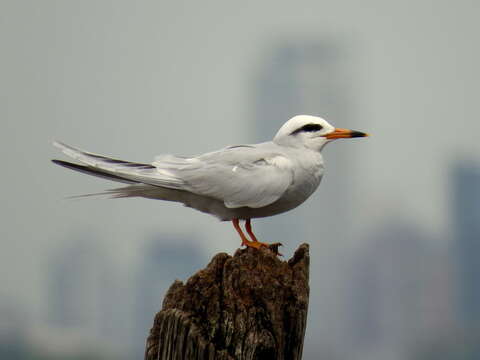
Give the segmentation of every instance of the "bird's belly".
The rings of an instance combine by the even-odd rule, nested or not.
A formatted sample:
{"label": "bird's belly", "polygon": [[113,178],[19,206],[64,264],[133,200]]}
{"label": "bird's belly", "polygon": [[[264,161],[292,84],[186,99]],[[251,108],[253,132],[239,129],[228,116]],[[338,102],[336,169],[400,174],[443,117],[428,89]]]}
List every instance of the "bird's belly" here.
{"label": "bird's belly", "polygon": [[233,208],[226,207],[223,201],[216,199],[195,195],[190,193],[186,193],[185,199],[176,199],[175,201],[183,202],[186,206],[194,208],[202,212],[211,214],[223,221],[235,219],[249,219],[273,216],[293,209],[303,203],[319,186],[323,173],[323,166],[313,172],[306,172],[297,174],[293,182],[283,195],[279,199],[273,203],[264,207],[258,208],[245,207]]}
{"label": "bird's belly", "polygon": [[322,178],[321,174],[317,176],[304,177],[304,181],[294,184],[287,190],[279,200],[267,206],[260,208],[245,208],[231,209],[236,211],[238,218],[242,219],[266,217],[276,215],[296,208],[309,198],[318,187]]}

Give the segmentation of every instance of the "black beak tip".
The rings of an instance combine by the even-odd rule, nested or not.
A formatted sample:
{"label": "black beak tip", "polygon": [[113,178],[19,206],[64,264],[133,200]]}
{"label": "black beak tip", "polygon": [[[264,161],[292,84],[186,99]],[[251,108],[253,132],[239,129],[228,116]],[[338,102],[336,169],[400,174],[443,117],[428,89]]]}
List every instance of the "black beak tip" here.
{"label": "black beak tip", "polygon": [[363,132],[357,131],[352,131],[351,136],[353,138],[361,137],[365,137],[369,136],[368,134]]}

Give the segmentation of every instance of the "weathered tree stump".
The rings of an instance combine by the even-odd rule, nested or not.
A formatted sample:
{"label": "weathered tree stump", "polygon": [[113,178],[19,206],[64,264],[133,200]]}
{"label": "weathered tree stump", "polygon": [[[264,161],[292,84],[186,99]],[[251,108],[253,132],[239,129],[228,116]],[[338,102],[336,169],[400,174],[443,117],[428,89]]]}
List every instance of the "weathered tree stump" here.
{"label": "weathered tree stump", "polygon": [[307,315],[309,292],[308,280],[309,276],[309,248],[307,244],[302,244],[289,261],[282,261],[269,249],[246,249],[236,251],[233,257],[225,253],[215,255],[208,266],[194,275],[184,284],[177,280],[172,284],[165,297],[162,309],[156,316],[146,344],[145,360],[191,359],[204,360],[249,360],[260,359],[301,360]]}

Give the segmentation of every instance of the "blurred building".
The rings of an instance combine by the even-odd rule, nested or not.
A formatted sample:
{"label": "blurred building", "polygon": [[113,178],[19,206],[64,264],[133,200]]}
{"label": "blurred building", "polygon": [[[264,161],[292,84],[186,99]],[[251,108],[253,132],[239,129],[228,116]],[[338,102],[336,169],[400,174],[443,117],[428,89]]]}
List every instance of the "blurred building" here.
{"label": "blurred building", "polygon": [[67,356],[81,354],[80,350],[87,349],[97,358],[102,358],[102,354],[111,355],[116,358],[143,359],[145,341],[153,322],[154,315],[160,310],[165,292],[175,279],[185,280],[199,269],[205,266],[207,259],[200,249],[192,244],[192,238],[169,237],[157,238],[148,241],[135,265],[137,270],[134,274],[122,274],[112,263],[108,251],[89,234],[83,234],[55,253],[49,263],[48,300],[47,323],[45,327],[36,332],[34,342],[43,346],[46,353]]}
{"label": "blurred building", "polygon": [[132,323],[133,323],[133,344],[131,348],[132,353],[130,359],[143,359],[146,338],[152,325],[155,314],[161,309],[164,296],[171,284],[176,280],[185,281],[197,271],[206,266],[207,259],[200,246],[195,245],[195,239],[176,236],[170,236],[155,237],[146,243],[141,255],[133,291],[135,299]]}
{"label": "blurred building", "polygon": [[97,282],[102,282],[98,265],[99,251],[92,245],[90,236],[79,236],[77,240],[63,248],[53,255],[49,262],[49,272],[48,311],[49,323],[54,326],[64,328],[87,328],[91,331],[97,332],[96,319],[99,314],[98,301],[98,290],[101,285]]}
{"label": "blurred building", "polygon": [[1,320],[0,323],[0,359],[26,359],[29,354],[30,347],[28,341],[28,330],[31,325],[28,320],[29,317],[27,308],[23,305],[4,295],[3,295],[0,307]]}
{"label": "blurred building", "polygon": [[396,218],[375,230],[369,238],[363,241],[361,250],[354,254],[350,276],[350,282],[346,284],[350,293],[345,304],[346,311],[350,314],[350,322],[344,339],[351,352],[349,358],[354,359],[409,359],[425,344],[436,343],[452,331],[453,321],[452,284],[451,279],[451,264],[443,248],[417,228],[407,223],[403,223]]}
{"label": "blurred building", "polygon": [[70,350],[60,348],[65,344],[75,339],[71,349],[81,348],[86,345],[109,352],[113,347],[123,353],[122,345],[125,339],[125,328],[128,327],[124,314],[125,302],[122,302],[125,294],[121,294],[118,273],[112,263],[110,254],[95,237],[88,233],[77,234],[75,239],[53,254],[48,264],[48,304],[46,324],[41,336],[45,336],[44,343],[51,343],[52,351],[59,350],[66,354]]}
{"label": "blurred building", "polygon": [[[316,358],[322,356],[327,348],[338,348],[336,342],[343,337],[341,330],[344,314],[334,311],[343,294],[338,291],[337,283],[342,271],[342,248],[355,232],[351,213],[355,174],[355,154],[347,141],[341,144],[330,144],[323,150],[327,171],[318,190],[305,203],[291,212],[263,220],[259,219],[254,223],[258,236],[266,242],[282,242],[285,246],[284,254],[288,254],[303,242],[309,242],[315,255],[311,264],[311,307],[316,310],[310,312],[305,350],[309,357]],[[329,38],[309,40],[302,38],[280,40],[265,53],[259,65],[253,86],[255,133],[258,141],[270,141],[283,123],[295,115],[304,114],[321,116],[339,127],[355,128],[352,114],[353,102],[352,49],[346,40]],[[328,356],[335,356],[331,350]]]}
{"label": "blurred building", "polygon": [[480,165],[477,163],[463,163],[454,167],[453,172],[453,202],[451,207],[452,215],[454,222],[454,243],[459,287],[458,290],[459,297],[458,302],[458,312],[459,320],[463,328],[467,331],[480,333],[480,210]]}
{"label": "blurred building", "polygon": [[[348,46],[342,41],[332,40],[304,41],[300,38],[289,41],[280,42],[265,55],[259,67],[254,86],[255,132],[258,141],[266,141],[272,139],[276,132],[284,122],[295,115],[304,114],[315,115],[323,117],[340,127],[354,127],[351,114],[352,104],[351,92],[352,81],[350,61],[352,57],[347,52]],[[282,216],[270,218],[262,230],[271,241],[292,238],[302,241],[323,238],[339,238],[347,229],[341,225],[347,223],[351,217],[349,213],[352,189],[354,156],[346,146],[329,145],[323,152],[326,159],[328,176],[324,177],[320,188],[310,201],[315,202],[307,213],[303,206],[296,209],[295,223],[290,216],[286,221]],[[305,225],[321,219],[321,231]],[[335,147],[334,151],[330,151],[330,147]]]}

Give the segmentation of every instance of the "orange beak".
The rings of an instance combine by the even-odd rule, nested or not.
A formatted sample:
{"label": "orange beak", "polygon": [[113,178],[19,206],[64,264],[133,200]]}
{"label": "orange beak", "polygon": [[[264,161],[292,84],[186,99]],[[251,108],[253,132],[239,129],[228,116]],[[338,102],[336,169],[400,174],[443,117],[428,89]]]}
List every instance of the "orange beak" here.
{"label": "orange beak", "polygon": [[328,139],[350,138],[361,137],[365,137],[369,135],[366,133],[361,132],[347,129],[336,128],[333,132],[326,135],[324,136]]}

